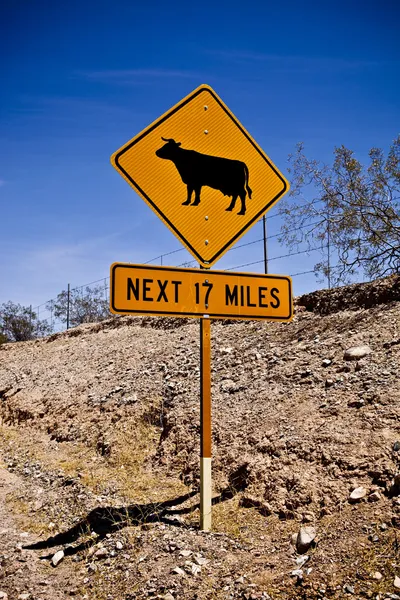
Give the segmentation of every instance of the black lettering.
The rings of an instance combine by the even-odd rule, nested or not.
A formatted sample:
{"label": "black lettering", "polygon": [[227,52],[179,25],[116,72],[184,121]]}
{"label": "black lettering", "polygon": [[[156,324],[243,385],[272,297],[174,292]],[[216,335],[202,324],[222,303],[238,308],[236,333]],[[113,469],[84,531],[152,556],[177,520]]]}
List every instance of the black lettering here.
{"label": "black lettering", "polygon": [[214,285],[208,282],[204,282],[203,285],[203,286],[208,288],[205,295],[205,304],[207,307],[209,300],[209,296],[211,291]]}
{"label": "black lettering", "polygon": [[179,287],[177,287],[183,283],[180,281],[171,281],[172,285],[174,285],[174,299],[175,303],[178,303],[179,299]]}
{"label": "black lettering", "polygon": [[264,305],[263,301],[265,298],[265,292],[269,291],[267,287],[259,287],[258,293],[259,307],[268,307],[268,303],[265,303]]}
{"label": "black lettering", "polygon": [[160,302],[161,298],[166,302],[168,302],[168,300],[167,296],[165,292],[165,289],[168,283],[168,280],[164,281],[164,284],[162,281],[158,280],[157,279],[158,286],[159,284],[160,291],[159,295],[157,299],[157,302]]}
{"label": "black lettering", "polygon": [[146,294],[152,290],[148,284],[154,283],[152,279],[144,279],[143,282],[143,301],[153,301],[153,299],[154,298],[146,296],[148,295]]}
{"label": "black lettering", "polygon": [[250,286],[246,286],[247,290],[247,306],[250,307],[256,307],[256,305],[255,303],[251,303],[251,290]]}
{"label": "black lettering", "polygon": [[244,304],[244,286],[240,286],[240,304],[243,308]]}
{"label": "black lettering", "polygon": [[274,308],[278,308],[280,305],[280,300],[277,296],[278,293],[279,295],[279,290],[276,288],[272,288],[271,293],[271,297],[275,299],[273,300],[276,300],[276,303],[271,302],[271,307]]}
{"label": "black lettering", "polygon": [[196,299],[196,304],[199,304],[200,302],[200,284],[197,282],[196,284],[195,282]]}
{"label": "black lettering", "polygon": [[234,304],[236,307],[238,304],[238,286],[236,285],[233,286],[232,292],[228,284],[226,284],[225,287],[225,303],[227,307],[230,304]]}
{"label": "black lettering", "polygon": [[139,298],[139,280],[137,277],[135,286],[131,278],[128,278],[127,283],[128,284],[127,289],[127,299],[130,300],[131,298],[131,293],[132,293],[134,297],[138,302]]}

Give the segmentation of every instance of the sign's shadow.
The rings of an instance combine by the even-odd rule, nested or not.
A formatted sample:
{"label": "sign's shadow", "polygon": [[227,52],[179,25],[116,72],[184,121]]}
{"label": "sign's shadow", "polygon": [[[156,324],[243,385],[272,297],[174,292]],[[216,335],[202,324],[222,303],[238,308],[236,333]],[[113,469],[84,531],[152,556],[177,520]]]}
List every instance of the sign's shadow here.
{"label": "sign's shadow", "polygon": [[[116,532],[126,527],[159,522],[179,527],[185,527],[178,517],[189,514],[200,508],[199,502],[189,507],[176,508],[183,504],[199,492],[195,490],[188,493],[161,503],[135,504],[125,507],[98,507],[89,512],[86,516],[71,528],[47,539],[22,547],[27,550],[39,550],[61,546],[65,546],[63,549],[66,556],[75,554],[90,547],[105,538],[107,534]],[[212,499],[212,506],[231,499],[240,491],[237,486],[231,485],[222,491],[220,495]],[[76,545],[71,545],[82,536],[86,537],[92,533],[98,534],[87,539]],[[44,559],[50,559],[53,554],[40,557]]]}

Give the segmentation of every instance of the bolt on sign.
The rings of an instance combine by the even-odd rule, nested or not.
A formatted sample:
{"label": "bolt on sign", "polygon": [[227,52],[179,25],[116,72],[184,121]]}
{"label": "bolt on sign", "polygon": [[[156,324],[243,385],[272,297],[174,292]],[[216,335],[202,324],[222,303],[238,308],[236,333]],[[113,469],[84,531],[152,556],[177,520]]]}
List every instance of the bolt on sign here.
{"label": "bolt on sign", "polygon": [[218,318],[290,321],[293,315],[292,298],[292,285],[290,277],[278,275],[270,275],[164,267],[116,263],[111,266],[110,277],[110,310],[116,314],[136,314],[161,316],[200,317],[206,314],[211,318]]}
{"label": "bolt on sign", "polygon": [[110,159],[114,167],[156,213],[202,266],[209,268],[261,217],[289,190],[289,183],[210,86],[201,85],[185,98],[119,149]]}

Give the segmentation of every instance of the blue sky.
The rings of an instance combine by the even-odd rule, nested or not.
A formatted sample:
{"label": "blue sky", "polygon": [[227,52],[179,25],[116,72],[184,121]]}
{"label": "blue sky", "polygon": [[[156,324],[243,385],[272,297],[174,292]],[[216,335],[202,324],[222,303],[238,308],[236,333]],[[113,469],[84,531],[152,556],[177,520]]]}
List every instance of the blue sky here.
{"label": "blue sky", "polygon": [[[371,146],[387,148],[399,132],[400,46],[398,40],[400,9],[397,2],[341,1],[317,3],[292,1],[277,3],[263,1],[249,2],[128,1],[74,0],[65,3],[43,0],[3,0],[0,10],[1,91],[0,100],[0,204],[1,208],[0,303],[9,300],[35,306],[57,295],[70,282],[74,287],[106,276],[113,261],[142,262],[181,247],[178,241],[110,165],[109,158],[115,150],[203,82],[212,86],[279,168],[286,174],[288,155],[302,139],[310,156],[329,161],[335,145],[346,144],[364,161]],[[262,259],[262,245],[258,243],[229,252],[214,268],[229,268]],[[311,269],[316,257],[302,256],[270,263],[271,272],[288,274]],[[294,278],[295,294],[319,287],[312,275]],[[165,259],[163,264],[176,264],[192,258],[184,250]],[[261,238],[261,225],[256,225],[238,244]],[[273,237],[269,244],[270,257],[286,254]],[[269,220],[270,235],[278,233],[278,219]],[[262,263],[246,269],[262,272]]]}

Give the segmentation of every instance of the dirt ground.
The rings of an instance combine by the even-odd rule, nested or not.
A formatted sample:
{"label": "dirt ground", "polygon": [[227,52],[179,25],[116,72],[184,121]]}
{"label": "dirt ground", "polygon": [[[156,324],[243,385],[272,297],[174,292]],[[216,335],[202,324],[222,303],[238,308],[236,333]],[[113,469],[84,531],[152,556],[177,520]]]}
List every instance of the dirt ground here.
{"label": "dirt ground", "polygon": [[[400,522],[400,277],[391,277],[377,282],[310,294],[296,300],[295,318],[291,324],[222,321],[212,323],[213,481],[213,532],[199,532],[199,325],[196,320],[118,317],[98,324],[84,326],[37,341],[0,345],[0,598],[27,600],[56,600],[60,598],[126,600],[147,598],[182,599],[247,599],[400,598],[399,532]],[[311,537],[302,549],[296,539],[301,529]],[[60,549],[64,555],[56,567],[51,560]]]}

